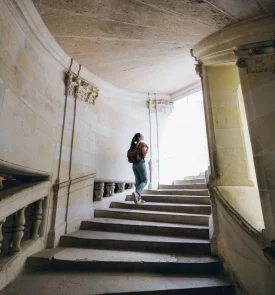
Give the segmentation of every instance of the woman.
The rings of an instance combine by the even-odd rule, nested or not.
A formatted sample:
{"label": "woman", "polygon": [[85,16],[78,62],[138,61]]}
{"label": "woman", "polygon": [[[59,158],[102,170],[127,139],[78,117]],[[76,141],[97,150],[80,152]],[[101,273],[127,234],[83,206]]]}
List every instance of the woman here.
{"label": "woman", "polygon": [[137,149],[138,158],[140,158],[139,162],[133,163],[133,164],[132,168],[135,176],[135,183],[136,191],[132,193],[135,204],[142,204],[146,202],[141,198],[141,194],[147,183],[148,182],[147,175],[146,167],[144,158],[146,157],[148,150],[148,146],[144,143],[142,142],[144,138],[140,133],[136,133],[133,138],[131,142],[131,149]]}

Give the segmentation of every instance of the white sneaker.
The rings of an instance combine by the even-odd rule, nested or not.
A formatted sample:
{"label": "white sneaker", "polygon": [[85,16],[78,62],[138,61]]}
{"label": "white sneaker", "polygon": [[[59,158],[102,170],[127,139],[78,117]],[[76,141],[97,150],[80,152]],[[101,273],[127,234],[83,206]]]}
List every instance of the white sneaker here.
{"label": "white sneaker", "polygon": [[132,194],[134,203],[137,204],[138,204],[138,197],[136,193],[134,191]]}
{"label": "white sneaker", "polygon": [[145,200],[141,199],[140,197],[138,200],[138,204],[144,204],[145,202]]}

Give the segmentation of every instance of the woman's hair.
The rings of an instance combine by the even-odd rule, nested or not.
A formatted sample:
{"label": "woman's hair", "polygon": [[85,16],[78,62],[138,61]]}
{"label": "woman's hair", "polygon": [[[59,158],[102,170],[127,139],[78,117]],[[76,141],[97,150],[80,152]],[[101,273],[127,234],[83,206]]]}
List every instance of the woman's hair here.
{"label": "woman's hair", "polygon": [[137,141],[138,143],[138,138],[141,137],[141,133],[136,133],[132,139],[130,148],[133,149],[135,149],[136,145]]}

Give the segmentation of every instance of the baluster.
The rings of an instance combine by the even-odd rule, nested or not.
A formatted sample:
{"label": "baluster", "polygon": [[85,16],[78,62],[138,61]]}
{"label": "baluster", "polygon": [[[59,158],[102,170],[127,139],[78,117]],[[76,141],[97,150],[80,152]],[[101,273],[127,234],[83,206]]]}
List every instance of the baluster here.
{"label": "baluster", "polygon": [[0,252],[1,254],[2,245],[3,237],[2,226],[6,219],[2,220],[0,222]]}
{"label": "baluster", "polygon": [[118,193],[123,192],[125,189],[125,183],[118,183]]}
{"label": "baluster", "polygon": [[112,196],[114,195],[115,185],[114,183],[107,183],[105,184],[106,190],[106,196]]}
{"label": "baluster", "polygon": [[104,191],[104,182],[95,182],[94,185],[94,189],[95,201],[101,201],[103,199]]}
{"label": "baluster", "polygon": [[31,238],[33,239],[37,239],[39,236],[40,225],[41,225],[43,214],[43,199],[41,199],[37,201],[34,206],[33,222]]}
{"label": "baluster", "polygon": [[129,185],[128,189],[133,189],[134,188],[134,184],[133,183],[129,183]]}
{"label": "baluster", "polygon": [[24,233],[24,226],[26,221],[25,218],[25,212],[26,206],[15,213],[15,219],[12,227],[11,238],[11,242],[9,250],[9,254],[12,255],[13,255],[20,251],[21,250],[20,246]]}

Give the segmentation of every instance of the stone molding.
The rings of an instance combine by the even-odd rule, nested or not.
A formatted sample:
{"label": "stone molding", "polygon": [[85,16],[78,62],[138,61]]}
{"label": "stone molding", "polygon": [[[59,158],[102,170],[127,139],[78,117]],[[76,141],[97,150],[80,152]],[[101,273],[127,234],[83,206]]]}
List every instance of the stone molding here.
{"label": "stone molding", "polygon": [[174,102],[170,99],[158,99],[154,100],[148,100],[148,107],[151,113],[157,113],[155,112],[163,113],[169,115],[171,115],[174,109]]}
{"label": "stone molding", "polygon": [[94,105],[99,93],[99,88],[94,85],[91,83],[86,81],[82,78],[74,73],[70,71],[68,71],[66,77],[66,93],[68,96],[72,96],[79,100],[89,103]]}
{"label": "stone molding", "polygon": [[197,92],[202,90],[201,83],[200,79],[199,81],[198,81],[187,86],[171,94],[171,98],[173,102],[174,102],[190,95]]}
{"label": "stone molding", "polygon": [[268,15],[258,17],[229,26],[207,37],[195,45],[191,51],[196,60],[201,62],[205,65],[212,65],[222,63],[233,63],[237,61],[233,51],[247,44],[260,43],[266,42],[274,39],[274,34],[275,20],[274,15],[270,14]]}
{"label": "stone molding", "polygon": [[70,177],[63,178],[61,179],[57,179],[54,185],[53,184],[53,189],[56,198],[61,197],[65,194],[58,191],[65,190],[67,194],[67,190],[66,189],[71,185],[73,185],[77,183],[82,182],[89,179],[94,179],[94,178],[96,174],[95,172],[90,172],[92,173],[88,173],[80,174],[76,175],[70,178]]}

